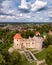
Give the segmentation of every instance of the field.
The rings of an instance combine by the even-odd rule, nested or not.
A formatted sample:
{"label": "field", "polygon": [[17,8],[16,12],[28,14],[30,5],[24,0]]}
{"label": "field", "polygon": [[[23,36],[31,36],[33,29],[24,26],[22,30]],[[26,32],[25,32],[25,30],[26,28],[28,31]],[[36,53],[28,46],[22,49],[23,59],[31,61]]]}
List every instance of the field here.
{"label": "field", "polygon": [[34,54],[37,58],[38,60],[42,60],[46,58],[46,49],[43,49],[42,51],[36,54]]}

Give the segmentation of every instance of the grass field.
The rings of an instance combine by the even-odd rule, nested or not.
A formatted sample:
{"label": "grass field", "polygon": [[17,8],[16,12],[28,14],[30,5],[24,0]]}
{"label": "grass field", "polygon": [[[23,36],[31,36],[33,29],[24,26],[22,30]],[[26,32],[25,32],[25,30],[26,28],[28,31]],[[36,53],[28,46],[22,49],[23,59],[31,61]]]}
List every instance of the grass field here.
{"label": "grass field", "polygon": [[34,54],[38,60],[42,60],[46,58],[46,49],[43,49],[42,51],[36,54]]}

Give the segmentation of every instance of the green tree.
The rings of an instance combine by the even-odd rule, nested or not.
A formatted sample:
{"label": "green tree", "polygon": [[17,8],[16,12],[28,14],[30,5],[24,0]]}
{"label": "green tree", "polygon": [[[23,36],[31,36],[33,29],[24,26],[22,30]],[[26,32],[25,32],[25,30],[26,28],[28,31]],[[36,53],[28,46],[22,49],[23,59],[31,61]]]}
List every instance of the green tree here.
{"label": "green tree", "polygon": [[47,46],[52,45],[52,36],[50,35],[48,35],[45,40],[44,43],[44,47],[49,47]]}
{"label": "green tree", "polygon": [[29,34],[30,37],[32,37],[36,34],[32,31],[30,31]]}
{"label": "green tree", "polygon": [[21,32],[22,37],[25,38],[29,38],[29,33],[26,32],[28,31],[24,32]]}
{"label": "green tree", "polygon": [[0,54],[0,65],[5,65],[5,60],[2,54]]}
{"label": "green tree", "polygon": [[18,51],[14,51],[10,56],[10,60],[12,64],[13,65],[21,65],[21,56],[19,52]]}
{"label": "green tree", "polygon": [[47,49],[46,61],[46,62],[48,65],[52,65],[52,45],[50,45]]}

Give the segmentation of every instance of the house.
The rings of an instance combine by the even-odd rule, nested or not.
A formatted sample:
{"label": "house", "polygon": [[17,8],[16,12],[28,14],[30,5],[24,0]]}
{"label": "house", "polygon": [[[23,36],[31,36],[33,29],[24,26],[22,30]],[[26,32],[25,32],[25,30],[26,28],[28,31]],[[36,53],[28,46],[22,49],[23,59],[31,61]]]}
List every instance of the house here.
{"label": "house", "polygon": [[49,31],[48,34],[51,35],[52,35],[52,31]]}
{"label": "house", "polygon": [[14,39],[14,49],[18,49],[27,48],[34,48],[38,50],[41,50],[42,49],[43,39],[44,38],[35,36],[33,38],[29,37],[28,39],[22,38],[21,34],[17,33],[17,35],[16,33],[13,39]]}
{"label": "house", "polygon": [[40,32],[36,31],[35,34],[36,36],[40,36]]}

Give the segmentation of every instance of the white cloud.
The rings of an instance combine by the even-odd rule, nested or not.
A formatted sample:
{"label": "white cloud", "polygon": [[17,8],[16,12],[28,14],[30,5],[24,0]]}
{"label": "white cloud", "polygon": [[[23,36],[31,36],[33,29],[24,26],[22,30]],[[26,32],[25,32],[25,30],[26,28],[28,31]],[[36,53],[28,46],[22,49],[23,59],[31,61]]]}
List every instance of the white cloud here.
{"label": "white cloud", "polygon": [[0,15],[0,20],[3,19],[18,19],[17,16],[13,16],[7,15]]}
{"label": "white cloud", "polygon": [[5,18],[12,19],[17,18],[14,16],[8,16]]}
{"label": "white cloud", "polygon": [[20,12],[19,16],[23,16],[22,12],[21,14]]}
{"label": "white cloud", "polygon": [[16,12],[17,8],[14,1],[10,0],[11,1],[7,0],[5,1],[3,1],[2,4],[3,9],[2,10],[3,12],[8,14]]}
{"label": "white cloud", "polygon": [[8,9],[7,14],[12,14],[16,11],[12,10],[9,10]]}
{"label": "white cloud", "polygon": [[6,18],[6,15],[0,15],[0,19],[2,19]]}

